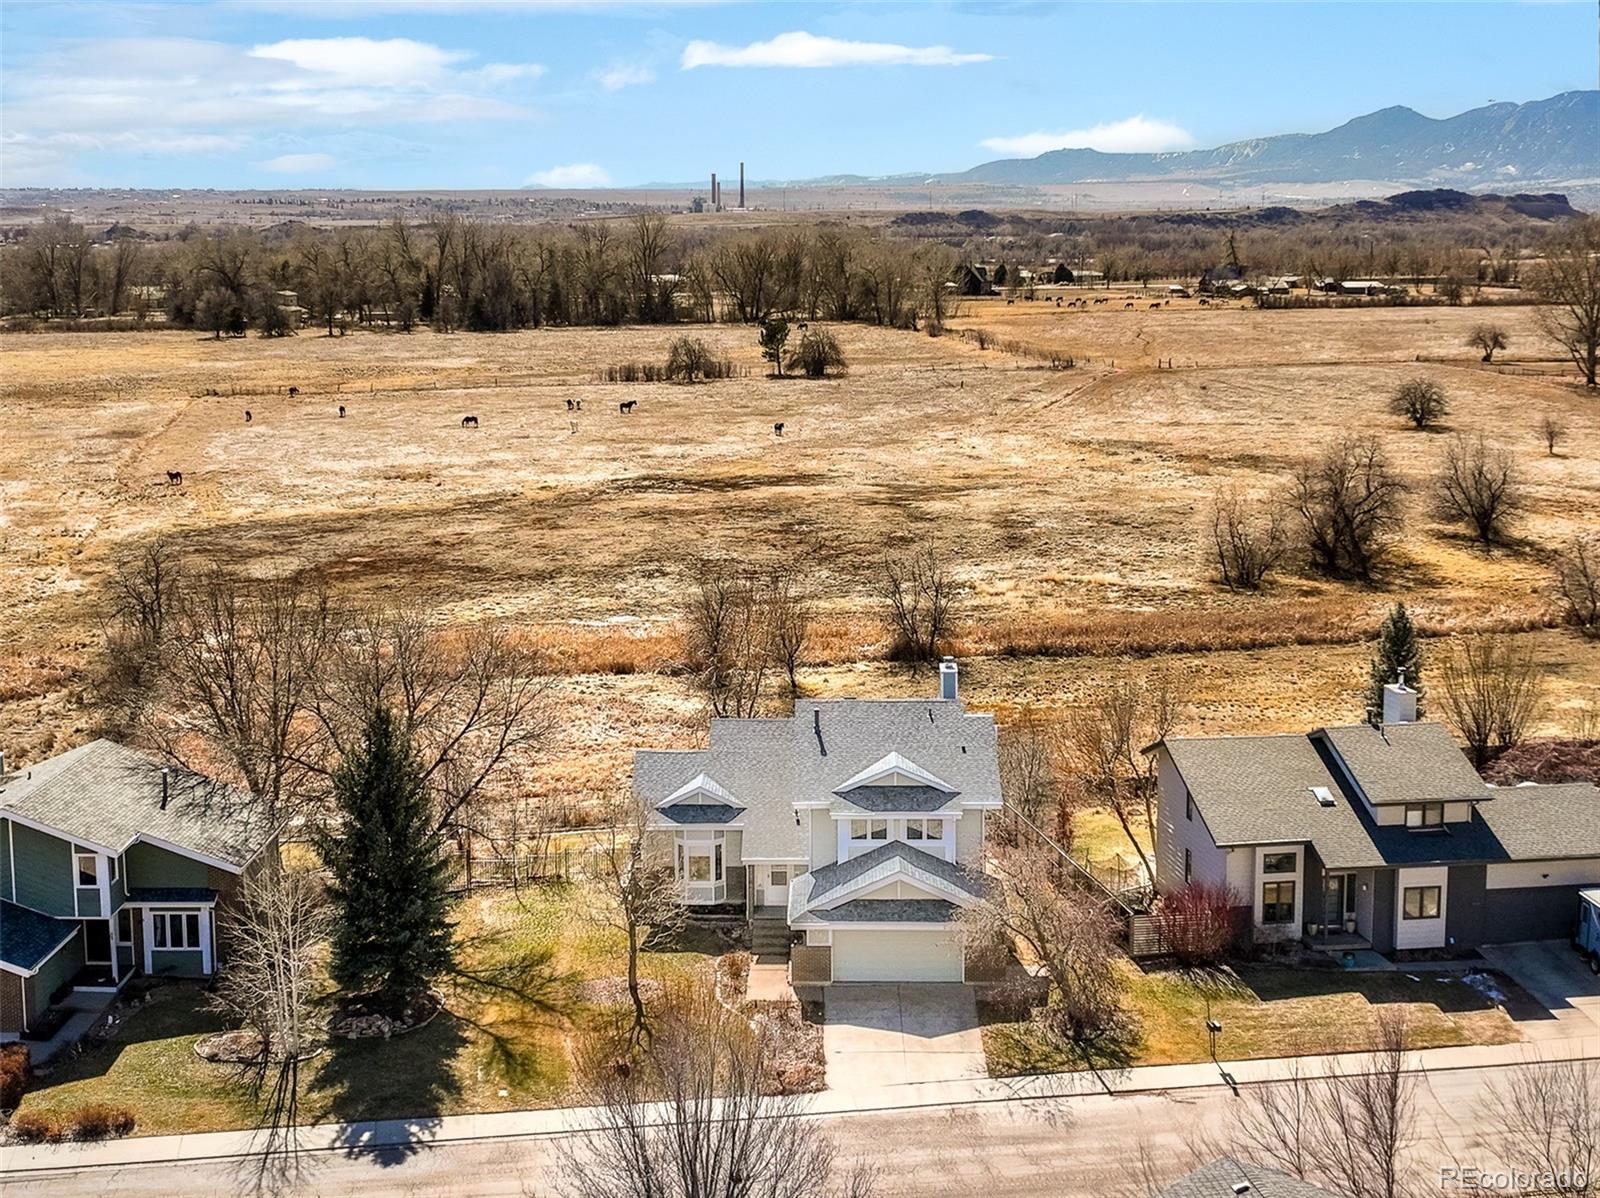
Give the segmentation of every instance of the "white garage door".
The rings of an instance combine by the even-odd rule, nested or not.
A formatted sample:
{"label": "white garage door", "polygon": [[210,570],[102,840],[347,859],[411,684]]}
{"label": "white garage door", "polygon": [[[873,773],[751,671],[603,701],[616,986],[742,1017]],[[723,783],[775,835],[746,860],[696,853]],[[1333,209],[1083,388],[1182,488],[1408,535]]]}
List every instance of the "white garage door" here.
{"label": "white garage door", "polygon": [[858,981],[963,981],[963,966],[958,937],[950,933],[934,931],[866,931],[844,932],[833,932],[833,980],[837,982]]}

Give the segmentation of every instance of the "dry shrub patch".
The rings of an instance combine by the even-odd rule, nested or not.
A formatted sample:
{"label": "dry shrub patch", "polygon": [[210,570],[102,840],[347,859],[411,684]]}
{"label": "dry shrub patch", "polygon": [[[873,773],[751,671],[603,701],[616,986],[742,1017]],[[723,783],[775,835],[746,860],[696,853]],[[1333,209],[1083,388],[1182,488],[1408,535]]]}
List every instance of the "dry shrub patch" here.
{"label": "dry shrub patch", "polygon": [[19,1104],[32,1076],[30,1052],[26,1045],[14,1044],[0,1045],[0,1111],[14,1110]]}

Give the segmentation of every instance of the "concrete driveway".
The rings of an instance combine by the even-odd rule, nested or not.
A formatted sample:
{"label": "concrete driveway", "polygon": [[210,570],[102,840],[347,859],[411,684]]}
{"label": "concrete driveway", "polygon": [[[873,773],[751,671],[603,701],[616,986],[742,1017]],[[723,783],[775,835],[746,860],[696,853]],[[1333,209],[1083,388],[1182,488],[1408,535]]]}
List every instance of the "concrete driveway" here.
{"label": "concrete driveway", "polygon": [[1495,968],[1508,975],[1545,1008],[1544,1012],[1518,1018],[1518,1024],[1530,1038],[1593,1035],[1600,1027],[1600,977],[1596,977],[1566,940],[1524,942],[1481,947],[1481,954]]}
{"label": "concrete driveway", "polygon": [[834,1090],[864,1089],[915,1082],[950,1080],[987,1076],[973,990],[962,984],[921,983],[829,985],[824,991],[825,1021],[823,1030],[828,1086]]}

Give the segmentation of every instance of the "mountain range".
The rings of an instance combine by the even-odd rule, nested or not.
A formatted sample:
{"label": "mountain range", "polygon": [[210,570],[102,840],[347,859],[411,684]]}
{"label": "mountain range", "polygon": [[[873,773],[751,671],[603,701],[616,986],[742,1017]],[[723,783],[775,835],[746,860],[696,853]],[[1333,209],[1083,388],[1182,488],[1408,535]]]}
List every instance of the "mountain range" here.
{"label": "mountain range", "polygon": [[1496,103],[1437,120],[1402,106],[1384,108],[1322,133],[1281,135],[1229,143],[1212,149],[1158,153],[1105,153],[1088,149],[1060,149],[1031,158],[994,160],[961,172],[935,176],[943,182],[1033,186],[1109,181],[1182,180],[1249,185],[1262,182],[1305,183],[1368,180],[1459,186],[1522,184],[1600,179],[1600,91],[1575,91],[1528,103]]}

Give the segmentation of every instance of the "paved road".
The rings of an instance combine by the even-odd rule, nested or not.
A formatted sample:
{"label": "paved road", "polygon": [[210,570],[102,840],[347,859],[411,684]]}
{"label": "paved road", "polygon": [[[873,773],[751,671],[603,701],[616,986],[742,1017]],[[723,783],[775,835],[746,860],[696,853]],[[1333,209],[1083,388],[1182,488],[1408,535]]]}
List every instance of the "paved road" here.
{"label": "paved road", "polygon": [[[1145,1094],[1009,1101],[823,1117],[846,1156],[878,1162],[882,1198],[975,1194],[997,1198],[1137,1195],[1149,1192],[1139,1186],[1140,1159],[1146,1157],[1164,1178],[1187,1170],[1206,1144],[1224,1146],[1239,1100],[1216,1087]],[[307,1162],[305,1176],[278,1192],[331,1198],[341,1195],[553,1195],[565,1139],[491,1140],[428,1147],[402,1158],[322,1154]],[[235,1162],[185,1162],[181,1169],[165,1163],[7,1181],[5,1198],[192,1198],[247,1192],[251,1177]],[[1434,1170],[1446,1161],[1498,1164],[1476,1139],[1489,1069],[1461,1069],[1424,1076],[1420,1098],[1422,1145],[1416,1155],[1432,1190]]]}

